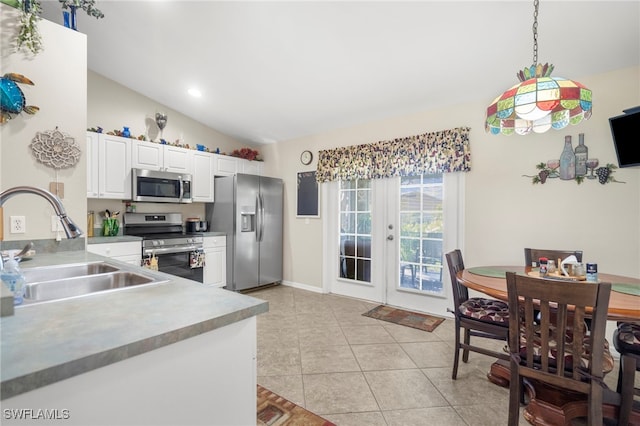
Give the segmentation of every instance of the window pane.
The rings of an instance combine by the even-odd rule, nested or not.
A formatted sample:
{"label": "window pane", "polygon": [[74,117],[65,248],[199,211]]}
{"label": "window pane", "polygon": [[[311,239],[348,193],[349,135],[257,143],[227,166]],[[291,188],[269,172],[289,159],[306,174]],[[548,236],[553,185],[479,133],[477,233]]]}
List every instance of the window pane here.
{"label": "window pane", "polygon": [[365,181],[340,182],[340,239],[341,243],[339,261],[339,274],[341,278],[370,282],[371,258],[371,196],[370,181],[366,180]]}
{"label": "window pane", "polygon": [[355,211],[356,201],[356,193],[357,192],[353,191],[346,190],[341,192],[340,203],[340,211]]}
{"label": "window pane", "polygon": [[442,203],[443,197],[443,188],[442,175],[426,175],[419,177],[409,177],[401,179],[400,196],[400,241],[399,266],[400,286],[439,294],[443,292],[442,275],[442,261],[443,217]]}
{"label": "window pane", "polygon": [[358,234],[370,234],[371,232],[371,214],[369,213],[358,213],[357,216],[357,230]]}
{"label": "window pane", "polygon": [[401,237],[420,237],[421,232],[421,223],[420,221],[421,217],[420,213],[404,213],[400,212],[400,233]]}

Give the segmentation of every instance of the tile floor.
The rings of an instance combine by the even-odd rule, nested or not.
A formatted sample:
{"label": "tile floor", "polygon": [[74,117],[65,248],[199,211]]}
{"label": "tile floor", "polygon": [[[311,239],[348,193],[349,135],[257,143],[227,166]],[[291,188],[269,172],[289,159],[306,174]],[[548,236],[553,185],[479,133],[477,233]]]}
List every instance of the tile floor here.
{"label": "tile floor", "polygon": [[[269,312],[257,318],[258,350],[257,367],[259,384],[303,407],[339,425],[361,426],[412,425],[494,425],[507,423],[508,390],[489,383],[486,376],[493,359],[471,352],[468,364],[460,363],[457,381],[451,379],[454,333],[454,321],[447,320],[430,333],[362,316],[377,304],[333,295],[325,295],[280,285],[250,293],[249,295],[270,301]],[[610,387],[615,385],[616,375],[612,373],[606,379]],[[500,347],[504,346],[496,341],[489,341],[488,345]],[[521,415],[520,425],[528,424]]]}

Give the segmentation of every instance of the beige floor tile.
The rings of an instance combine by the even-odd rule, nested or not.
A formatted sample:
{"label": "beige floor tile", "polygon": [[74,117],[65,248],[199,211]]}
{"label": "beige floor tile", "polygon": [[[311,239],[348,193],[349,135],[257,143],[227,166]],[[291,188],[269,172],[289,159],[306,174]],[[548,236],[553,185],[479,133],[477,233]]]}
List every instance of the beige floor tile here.
{"label": "beige floor tile", "polygon": [[453,358],[453,352],[450,346],[441,341],[434,341],[432,342],[419,342],[401,343],[402,347],[416,364],[419,368],[436,367],[443,367],[452,366]]}
{"label": "beige floor tile", "polygon": [[411,369],[418,368],[415,364],[402,348],[396,343],[390,344],[382,344],[354,345],[351,347],[360,366],[363,371],[384,370]]}
{"label": "beige floor tile", "polygon": [[392,410],[446,406],[448,405],[446,400],[438,391],[424,374],[419,370],[414,369],[410,370],[397,370],[364,372],[367,382],[371,388],[382,411]]}
{"label": "beige floor tile", "polygon": [[301,347],[305,347],[345,345],[349,345],[340,327],[336,326],[316,326],[312,328],[299,328],[297,333]]}
{"label": "beige floor tile", "polygon": [[414,342],[442,341],[441,337],[432,332],[425,331],[405,326],[381,321],[380,323],[385,329],[394,339],[396,341],[405,343]]}
{"label": "beige floor tile", "polygon": [[301,353],[302,373],[305,374],[331,373],[336,372],[357,372],[361,371],[359,365],[354,356],[353,352],[349,346],[325,346],[321,347],[315,346],[301,347]]}
{"label": "beige floor tile", "polygon": [[304,392],[303,393],[302,375],[291,375],[289,376],[258,376],[257,383],[275,393],[302,407],[305,407]]}
{"label": "beige floor tile", "polygon": [[321,324],[325,326],[338,326],[338,323],[334,315],[332,310],[328,309],[330,310],[325,311],[309,312],[304,312],[296,313],[296,317],[295,322],[299,329],[308,328],[312,328],[317,327]]}
{"label": "beige floor tile", "polygon": [[427,425],[450,426],[466,426],[467,424],[453,407],[440,407],[400,410],[383,411],[383,414],[388,426],[423,426]]}
{"label": "beige floor tile", "polygon": [[380,409],[362,373],[339,373],[304,375],[303,379],[306,408],[311,411],[320,415],[346,413],[379,411]]}
{"label": "beige floor tile", "polygon": [[369,326],[343,326],[342,329],[350,345],[381,343],[393,343],[395,342],[392,336],[380,325],[373,325]]}
{"label": "beige floor tile", "polygon": [[349,326],[359,326],[378,325],[382,325],[380,321],[376,319],[369,317],[364,316],[359,312],[352,312],[348,311],[334,310],[334,314],[339,324],[344,327]]}
{"label": "beige floor tile", "polygon": [[387,426],[387,423],[384,418],[382,413],[378,411],[374,412],[355,413],[335,414],[328,414],[323,417],[339,426]]}
{"label": "beige floor tile", "polygon": [[446,398],[450,405],[455,406],[474,405],[494,401],[503,401],[508,400],[509,392],[507,388],[502,388],[490,382],[483,373],[478,370],[475,370],[464,377],[460,377],[456,380],[452,380],[450,377],[436,378],[432,376],[428,376],[431,381],[441,394]]}
{"label": "beige floor tile", "polygon": [[270,347],[265,348],[263,347],[258,347],[257,356],[257,376],[291,375],[301,374],[301,365],[299,347]]}

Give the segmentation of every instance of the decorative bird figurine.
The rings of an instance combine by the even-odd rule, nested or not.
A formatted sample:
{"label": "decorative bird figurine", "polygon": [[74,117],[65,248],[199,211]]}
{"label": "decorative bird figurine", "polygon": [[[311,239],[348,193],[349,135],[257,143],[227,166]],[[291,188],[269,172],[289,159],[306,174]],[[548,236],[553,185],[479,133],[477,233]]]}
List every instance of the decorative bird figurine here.
{"label": "decorative bird figurine", "polygon": [[16,115],[23,111],[29,114],[34,114],[39,111],[39,107],[31,105],[25,105],[26,101],[24,93],[16,83],[34,85],[34,83],[23,75],[14,73],[8,73],[0,78],[0,90],[1,94],[0,105],[0,125],[13,118],[11,114]]}

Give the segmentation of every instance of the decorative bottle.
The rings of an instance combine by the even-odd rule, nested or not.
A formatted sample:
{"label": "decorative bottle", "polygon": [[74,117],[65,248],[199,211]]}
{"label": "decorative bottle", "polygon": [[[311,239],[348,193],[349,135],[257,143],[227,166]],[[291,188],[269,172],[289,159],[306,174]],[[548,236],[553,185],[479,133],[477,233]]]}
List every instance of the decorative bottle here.
{"label": "decorative bottle", "polygon": [[24,276],[19,267],[18,262],[14,259],[13,254],[10,254],[10,258],[4,263],[4,267],[0,273],[0,278],[13,294],[13,304],[16,305],[23,303],[25,289],[24,285],[25,281]]}
{"label": "decorative bottle", "polygon": [[584,176],[587,172],[587,168],[586,164],[588,157],[588,148],[584,144],[584,133],[579,133],[579,145],[575,149],[575,172],[576,176]]}
{"label": "decorative bottle", "polygon": [[576,158],[572,146],[571,135],[565,137],[565,145],[560,157],[559,177],[563,180],[571,180],[575,178],[576,172]]}

